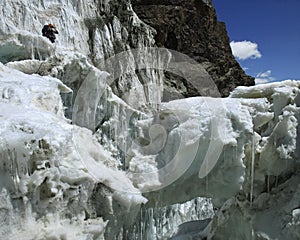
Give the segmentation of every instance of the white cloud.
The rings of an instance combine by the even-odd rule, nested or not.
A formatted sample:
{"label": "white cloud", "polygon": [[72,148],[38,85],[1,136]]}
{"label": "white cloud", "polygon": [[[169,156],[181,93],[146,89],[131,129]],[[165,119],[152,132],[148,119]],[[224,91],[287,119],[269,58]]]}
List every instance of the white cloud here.
{"label": "white cloud", "polygon": [[240,60],[244,60],[250,58],[254,59],[263,57],[262,56],[258,49],[258,44],[254,43],[253,42],[244,40],[244,41],[235,42],[235,41],[230,42],[230,44],[234,57],[235,57]]}
{"label": "white cloud", "polygon": [[275,80],[275,78],[271,76],[271,72],[272,74],[271,70],[268,70],[262,73],[257,74],[255,78],[255,84],[261,84],[270,82]]}

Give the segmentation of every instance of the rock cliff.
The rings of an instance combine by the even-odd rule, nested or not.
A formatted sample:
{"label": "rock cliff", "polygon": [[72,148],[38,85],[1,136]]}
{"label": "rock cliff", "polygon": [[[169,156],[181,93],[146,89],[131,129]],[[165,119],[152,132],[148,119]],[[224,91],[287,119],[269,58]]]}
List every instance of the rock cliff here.
{"label": "rock cliff", "polygon": [[[244,70],[240,66],[233,57],[229,43],[229,38],[226,30],[225,23],[218,21],[214,7],[211,0],[206,1],[198,0],[187,1],[183,0],[132,0],[134,10],[143,21],[153,27],[157,32],[155,39],[157,45],[178,51],[187,55],[203,65],[217,85],[222,96],[228,96],[231,91],[237,86],[249,86],[254,85],[254,78],[245,74]],[[182,79],[176,77],[168,74],[165,83],[171,92],[170,86],[180,86],[179,82],[183,81],[186,88],[183,92],[183,96],[193,96],[198,95],[191,86]]]}

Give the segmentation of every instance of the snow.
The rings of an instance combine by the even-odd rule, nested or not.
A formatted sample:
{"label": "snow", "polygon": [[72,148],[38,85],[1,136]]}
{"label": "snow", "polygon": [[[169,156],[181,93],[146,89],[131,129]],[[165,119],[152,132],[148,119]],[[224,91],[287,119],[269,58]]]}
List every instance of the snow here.
{"label": "snow", "polygon": [[[156,166],[158,170],[150,172],[155,180],[153,190],[164,190],[159,193],[160,202],[155,204],[163,205],[187,201],[197,196],[216,197],[221,199],[226,198],[240,190],[243,183],[244,173],[245,167],[243,161],[244,153],[244,149],[252,133],[252,122],[250,114],[245,107],[241,104],[239,100],[231,99],[197,98],[178,100],[163,104],[159,122],[153,121],[153,124],[158,124],[168,132],[167,140],[162,149],[152,145],[151,157],[156,150],[157,161],[162,166]],[[134,145],[132,151],[137,156],[147,154],[144,147]],[[152,196],[149,192],[146,196],[154,202],[156,198],[156,193]],[[219,118],[223,124],[218,124],[216,116],[222,113],[223,119]],[[134,173],[131,178],[136,180],[136,177],[148,173]],[[146,184],[148,189],[141,188],[141,191],[149,191],[151,182]],[[179,195],[178,192],[189,193]],[[205,187],[208,181],[209,188]],[[162,184],[157,186],[157,181]],[[231,119],[235,120],[234,125]],[[223,189],[219,189],[222,184]],[[213,104],[214,108],[210,108]],[[162,121],[162,114],[164,117]],[[129,163],[135,163],[135,161]]]}
{"label": "snow", "polygon": [[[286,181],[293,181],[284,191],[298,194],[298,190],[299,182],[289,179],[298,178],[299,161],[297,157],[297,139],[299,111],[297,103],[300,83],[288,81],[281,83],[244,88],[239,88],[232,94],[232,98],[222,99],[214,99],[201,97],[178,100],[163,104],[158,117],[154,116],[152,122],[146,121],[141,121],[139,126],[150,130],[152,126],[160,125],[162,134],[168,132],[167,140],[157,145],[151,143],[146,150],[144,146],[134,145],[132,151],[135,155],[130,163],[135,165],[139,162],[142,170],[138,171],[134,168],[135,174],[128,172],[132,180],[145,194],[149,201],[149,206],[168,205],[177,202],[184,202],[198,196],[211,197],[215,207],[220,208],[212,222],[217,220],[218,224],[210,225],[209,236],[219,236],[232,239],[251,239],[256,236],[263,235],[275,240],[277,235],[284,240],[284,234],[292,235],[291,239],[297,239],[296,235],[290,230],[300,226],[291,222],[294,207],[299,201],[286,196],[280,191],[273,193]],[[145,152],[152,160],[154,152],[157,157],[157,163],[145,160]],[[262,199],[276,198],[279,205]],[[206,169],[204,177],[198,177],[202,169]],[[236,233],[232,226],[240,226],[241,230]],[[281,212],[281,205],[291,205]],[[150,170],[152,177],[152,182],[148,176]],[[285,225],[284,230],[279,230],[281,225]],[[205,166],[206,159],[211,166]],[[140,180],[147,181],[141,185]],[[274,226],[268,222],[274,221]],[[149,153],[149,146],[153,147]],[[195,236],[191,232],[189,237]],[[142,168],[148,165],[147,170]]]}
{"label": "snow", "polygon": [[[103,148],[90,130],[73,125],[64,116],[64,110],[60,96],[60,92],[69,93],[71,89],[54,77],[23,73],[5,66],[1,64],[1,139],[2,175],[1,173],[3,207],[8,214],[9,228],[3,228],[8,237],[23,236],[25,240],[28,232],[38,239],[51,234],[53,228],[57,229],[55,236],[62,236],[72,240],[72,229],[76,227],[80,239],[94,235],[103,235],[106,224],[101,217],[85,220],[85,211],[91,211],[87,200],[93,196],[93,189],[97,189],[95,206],[107,206],[101,210],[97,208],[98,215],[106,218],[116,212],[114,201],[121,205],[121,213],[126,214],[133,223],[142,203],[149,207],[167,206],[172,204],[185,202],[199,196],[212,198],[214,206],[220,209],[211,221],[219,221],[216,225],[208,224],[205,232],[191,230],[190,233],[180,231],[172,239],[180,239],[184,236],[215,236],[224,235],[232,238],[233,229],[229,227],[232,222],[241,222],[242,229],[233,238],[243,237],[250,240],[254,235],[267,236],[271,239],[284,233],[295,239],[294,229],[298,227],[297,197],[292,198],[292,194],[282,194],[281,190],[277,190],[286,177],[297,164],[293,157],[297,149],[297,135],[299,110],[296,103],[299,90],[299,83],[289,82],[239,89],[232,93],[232,98],[224,99],[201,97],[177,100],[162,104],[160,112],[155,115],[144,115],[145,120],[137,120],[136,124],[144,134],[139,136],[151,139],[148,145],[129,144],[128,152],[131,157],[127,160],[128,168],[125,172],[117,169],[120,163],[109,152]],[[19,213],[12,209],[13,204],[26,211],[29,219],[22,217],[22,224],[26,223],[27,234],[23,228],[13,235],[13,229],[20,228]],[[276,231],[266,223],[273,219],[275,227],[281,225],[290,213],[290,220],[283,231]],[[283,190],[298,194],[294,189],[299,183],[294,175]],[[111,93],[110,100],[128,108],[130,115],[135,110]],[[153,222],[151,231],[147,228],[147,234],[157,235],[158,230]],[[76,224],[68,218],[62,217],[66,210],[76,219]],[[247,205],[247,196],[242,202],[235,197],[249,194],[251,200]],[[80,201],[73,206],[62,207],[74,198]],[[42,231],[37,232],[34,228],[35,224],[41,226]],[[20,202],[13,200],[17,196],[25,199]],[[241,216],[238,209],[243,209],[247,214]],[[105,184],[105,192],[97,183]],[[84,191],[78,190],[78,185],[83,186]],[[250,212],[255,209],[256,213],[253,217]],[[85,229],[87,224],[96,226]],[[264,185],[266,176],[269,186]],[[277,204],[271,202],[272,198],[276,199]],[[278,207],[272,207],[266,212],[269,205]],[[43,225],[44,220],[51,224]],[[102,73],[95,69],[93,73]]]}
{"label": "snow", "polygon": [[[2,98],[0,102],[1,116],[1,186],[4,199],[7,194],[7,202],[1,207],[9,213],[10,228],[6,230],[9,238],[17,238],[22,235],[22,239],[46,239],[56,236],[64,236],[68,239],[72,239],[76,235],[81,235],[82,240],[89,236],[103,235],[105,223],[101,218],[84,220],[86,213],[83,211],[91,211],[87,201],[93,196],[93,184],[102,183],[111,189],[112,199],[109,201],[118,202],[128,213],[147,201],[132,184],[123,172],[119,171],[116,166],[116,161],[98,143],[89,130],[72,125],[64,116],[60,92],[72,91],[57,79],[50,77],[43,77],[25,74],[7,67],[1,64],[0,69]],[[31,221],[21,216],[19,212],[10,207],[12,205],[26,211],[31,211],[36,213],[28,213]],[[14,200],[19,198],[29,199],[25,202]],[[37,223],[41,228],[38,233],[35,229]],[[63,217],[67,212],[72,218]],[[71,203],[77,198],[78,203]],[[43,222],[50,222],[44,226]],[[91,168],[96,170],[90,173]],[[21,230],[14,231],[22,226]],[[73,218],[77,220],[73,224]],[[54,234],[53,228],[57,230]],[[78,187],[82,187],[83,191]]]}
{"label": "snow", "polygon": [[[229,98],[196,97],[161,103],[164,87],[161,71],[168,67],[171,57],[170,52],[165,50],[158,55],[154,46],[153,30],[138,19],[127,1],[99,1],[99,6],[91,0],[41,1],[3,0],[0,7],[3,17],[0,21],[0,87],[0,223],[0,234],[7,239],[136,239],[185,239],[194,237],[212,239],[300,239],[299,201],[300,197],[299,158],[300,82],[288,81],[234,89]],[[53,45],[39,33],[42,26],[52,21],[59,30],[57,42]],[[111,11],[116,11],[110,20],[104,16]],[[210,81],[203,69],[201,77]],[[176,62],[171,66],[179,71],[180,67]],[[136,50],[127,50],[133,47],[142,47]]]}

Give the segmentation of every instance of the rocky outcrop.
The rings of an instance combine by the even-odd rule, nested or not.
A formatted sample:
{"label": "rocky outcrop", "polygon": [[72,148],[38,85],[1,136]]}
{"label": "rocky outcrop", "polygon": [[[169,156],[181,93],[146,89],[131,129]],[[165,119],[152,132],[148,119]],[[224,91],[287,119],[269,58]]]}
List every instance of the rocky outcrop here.
{"label": "rocky outcrop", "polygon": [[[226,29],[225,24],[217,21],[216,13],[211,0],[204,1],[198,0],[187,1],[181,0],[132,0],[134,10],[143,21],[156,29],[157,33],[155,39],[157,46],[172,49],[185,54],[202,64],[217,85],[222,96],[226,96],[237,86],[249,86],[254,85],[254,78],[247,75],[234,58],[232,54]],[[172,74],[168,74],[164,85],[172,86],[176,89],[182,88],[182,83],[186,86],[183,95],[187,97],[197,95],[184,79],[180,79]]]}

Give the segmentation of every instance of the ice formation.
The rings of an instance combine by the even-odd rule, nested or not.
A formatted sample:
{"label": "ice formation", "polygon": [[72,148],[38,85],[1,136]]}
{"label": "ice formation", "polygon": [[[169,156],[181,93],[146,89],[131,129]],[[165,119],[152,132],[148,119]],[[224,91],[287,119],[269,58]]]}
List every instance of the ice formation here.
{"label": "ice formation", "polygon": [[[250,87],[239,87],[226,99],[206,97],[197,97],[161,103],[163,88],[163,68],[167,68],[172,61],[171,52],[165,51],[151,58],[146,57],[154,43],[154,30],[138,19],[128,1],[48,1],[3,0],[0,9],[3,15],[0,21],[0,110],[0,235],[6,239],[107,239],[133,239],[182,240],[191,238],[202,239],[300,239],[300,219],[299,130],[300,82],[288,81]],[[40,35],[43,24],[53,21],[60,33],[55,46]],[[210,79],[205,70],[199,69],[203,79]],[[114,65],[110,65],[104,59],[111,59]],[[141,53],[134,52],[131,48],[138,48]],[[136,66],[147,66],[142,69]]]}

